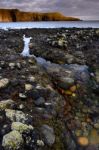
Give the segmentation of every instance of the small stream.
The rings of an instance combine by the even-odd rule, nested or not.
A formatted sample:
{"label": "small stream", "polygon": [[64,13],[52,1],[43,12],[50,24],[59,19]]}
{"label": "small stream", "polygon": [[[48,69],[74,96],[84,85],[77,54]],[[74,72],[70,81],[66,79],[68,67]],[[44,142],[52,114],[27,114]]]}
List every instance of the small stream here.
{"label": "small stream", "polygon": [[89,67],[87,65],[71,64],[67,64],[61,65],[54,63],[53,63],[49,61],[45,61],[47,60],[41,57],[37,57],[34,55],[30,55],[29,49],[29,45],[30,41],[32,38],[33,37],[27,37],[24,35],[23,34],[24,47],[22,52],[21,55],[25,57],[34,57],[39,65],[40,65],[48,71],[46,72],[61,72],[59,71],[61,67],[62,68],[63,68],[65,72],[67,70],[72,71],[73,77],[77,80],[79,80],[85,83],[86,83],[86,81],[90,78],[90,74],[91,74],[89,71]]}
{"label": "small stream", "polygon": [[24,47],[22,52],[21,55],[25,57],[34,57],[36,59],[37,63],[43,66],[51,65],[52,63],[50,61],[46,61],[45,59],[41,57],[37,57],[34,55],[30,55],[29,49],[29,45],[30,41],[32,38],[33,37],[27,37],[24,35],[23,34]]}

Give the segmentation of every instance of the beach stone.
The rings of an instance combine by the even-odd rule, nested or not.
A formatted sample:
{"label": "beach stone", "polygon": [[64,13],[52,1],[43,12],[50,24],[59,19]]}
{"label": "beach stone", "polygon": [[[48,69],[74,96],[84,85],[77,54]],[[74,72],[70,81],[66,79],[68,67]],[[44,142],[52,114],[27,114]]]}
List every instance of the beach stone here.
{"label": "beach stone", "polygon": [[58,46],[63,47],[64,41],[63,39],[59,39],[57,42]]}
{"label": "beach stone", "polygon": [[78,140],[78,144],[80,144],[82,146],[86,146],[90,143],[89,142],[87,137],[79,137]]}
{"label": "beach stone", "polygon": [[7,87],[7,86],[9,83],[9,79],[5,78],[4,78],[0,80],[0,89],[3,88]]}
{"label": "beach stone", "polygon": [[30,84],[25,84],[25,90],[28,91],[32,90],[33,88],[34,87]]}
{"label": "beach stone", "polygon": [[41,128],[41,131],[44,137],[45,141],[45,142],[48,146],[52,146],[54,144],[55,140],[55,136],[53,128],[47,125],[43,125]]}
{"label": "beach stone", "polygon": [[29,48],[32,49],[34,45],[32,44],[34,43],[29,43]]}
{"label": "beach stone", "polygon": [[22,104],[20,104],[19,107],[20,110],[24,109],[25,106]]}
{"label": "beach stone", "polygon": [[9,67],[12,69],[14,69],[16,64],[11,62],[10,64],[9,62]]}
{"label": "beach stone", "polygon": [[11,107],[12,104],[13,106],[14,102],[14,101],[10,99],[6,100],[0,101],[0,110],[3,110]]}
{"label": "beach stone", "polygon": [[59,81],[57,85],[61,88],[66,90],[71,86],[74,84],[74,79],[69,77],[61,77],[60,76]]}
{"label": "beach stone", "polygon": [[29,64],[34,65],[36,64],[36,59],[33,57],[28,60]]}
{"label": "beach stone", "polygon": [[28,121],[29,120],[29,116],[25,114],[21,111],[14,110],[10,109],[5,109],[6,114],[6,118],[7,117],[13,122],[20,122],[24,123]]}
{"label": "beach stone", "polygon": [[28,97],[23,93],[19,93],[19,97],[22,99],[26,99]]}
{"label": "beach stone", "polygon": [[45,101],[46,100],[42,97],[39,98],[34,101],[35,106],[36,105],[39,106],[44,105]]}
{"label": "beach stone", "polygon": [[44,142],[41,140],[37,140],[37,145],[43,147],[44,146]]}
{"label": "beach stone", "polygon": [[11,129],[14,130],[15,130],[21,133],[21,135],[24,131],[24,133],[28,133],[35,128],[32,127],[34,126],[24,124],[20,122],[13,122],[11,126]]}
{"label": "beach stone", "polygon": [[29,78],[28,78],[30,82],[34,82],[35,81],[35,77],[33,76],[29,76]]}
{"label": "beach stone", "polygon": [[22,136],[19,132],[14,130],[15,131],[12,131],[9,133],[3,136],[2,147],[3,145],[4,150],[17,150],[21,149],[24,142],[22,138]]}
{"label": "beach stone", "polygon": [[99,84],[99,69],[96,69],[95,76],[96,74],[96,80]]}
{"label": "beach stone", "polygon": [[18,61],[16,64],[16,65],[18,69],[21,69],[21,65]]}

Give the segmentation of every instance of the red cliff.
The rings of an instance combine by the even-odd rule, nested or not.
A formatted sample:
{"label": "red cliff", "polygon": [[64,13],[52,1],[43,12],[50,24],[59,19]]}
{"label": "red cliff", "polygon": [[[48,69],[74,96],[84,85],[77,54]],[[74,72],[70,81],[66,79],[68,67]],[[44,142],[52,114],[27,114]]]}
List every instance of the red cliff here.
{"label": "red cliff", "polygon": [[80,19],[72,17],[67,17],[58,12],[43,13],[35,12],[23,12],[16,9],[0,9],[0,22],[11,22],[26,21],[74,21],[78,20],[76,21],[80,20]]}

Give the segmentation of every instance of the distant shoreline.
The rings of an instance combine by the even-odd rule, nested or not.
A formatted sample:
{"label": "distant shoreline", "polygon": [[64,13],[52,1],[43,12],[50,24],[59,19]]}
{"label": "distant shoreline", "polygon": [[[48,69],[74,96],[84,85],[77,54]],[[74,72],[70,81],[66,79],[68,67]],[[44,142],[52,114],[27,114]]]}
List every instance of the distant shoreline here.
{"label": "distant shoreline", "polygon": [[0,22],[19,22],[23,21],[21,22],[28,21],[26,22],[31,21],[80,21],[80,19],[75,17],[67,16],[65,16],[59,12],[48,12],[44,13],[36,12],[24,12],[17,9],[0,9]]}

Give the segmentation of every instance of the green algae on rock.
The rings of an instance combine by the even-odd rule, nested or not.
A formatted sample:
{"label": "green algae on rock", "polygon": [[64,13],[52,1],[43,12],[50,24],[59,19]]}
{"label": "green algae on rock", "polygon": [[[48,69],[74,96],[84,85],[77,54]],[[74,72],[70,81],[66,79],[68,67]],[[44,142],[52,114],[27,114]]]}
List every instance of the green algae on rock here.
{"label": "green algae on rock", "polygon": [[17,131],[11,131],[11,132],[5,135],[4,135],[2,143],[2,147],[3,146],[5,150],[18,150],[22,148],[24,142],[21,134]]}

